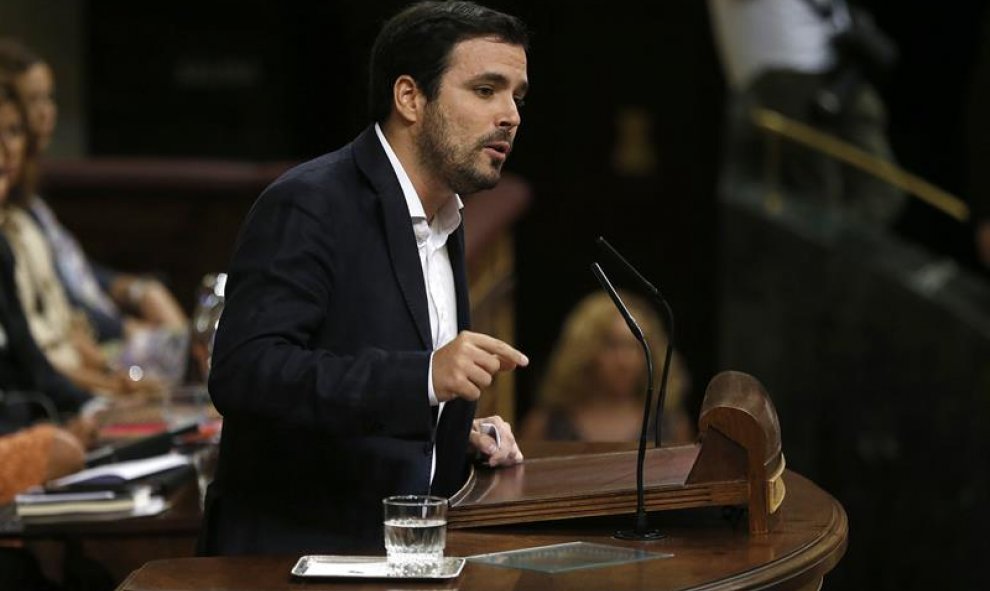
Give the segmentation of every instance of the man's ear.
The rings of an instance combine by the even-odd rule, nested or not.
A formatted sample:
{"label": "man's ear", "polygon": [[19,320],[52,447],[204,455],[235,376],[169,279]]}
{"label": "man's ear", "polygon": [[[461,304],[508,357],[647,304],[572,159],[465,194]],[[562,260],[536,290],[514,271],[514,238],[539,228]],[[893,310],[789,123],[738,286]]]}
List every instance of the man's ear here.
{"label": "man's ear", "polygon": [[402,75],[396,79],[393,88],[393,98],[395,111],[399,118],[408,123],[415,123],[421,119],[426,103],[426,99],[424,94],[413,79],[408,75]]}

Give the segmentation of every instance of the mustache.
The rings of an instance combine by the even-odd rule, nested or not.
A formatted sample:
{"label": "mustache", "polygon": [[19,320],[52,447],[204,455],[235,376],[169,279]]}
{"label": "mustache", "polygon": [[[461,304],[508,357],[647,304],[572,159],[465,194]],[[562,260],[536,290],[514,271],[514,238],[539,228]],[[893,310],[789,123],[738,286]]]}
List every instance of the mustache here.
{"label": "mustache", "polygon": [[479,142],[477,146],[481,147],[494,142],[505,142],[509,143],[510,149],[513,147],[513,139],[511,131],[507,129],[498,129],[483,137]]}

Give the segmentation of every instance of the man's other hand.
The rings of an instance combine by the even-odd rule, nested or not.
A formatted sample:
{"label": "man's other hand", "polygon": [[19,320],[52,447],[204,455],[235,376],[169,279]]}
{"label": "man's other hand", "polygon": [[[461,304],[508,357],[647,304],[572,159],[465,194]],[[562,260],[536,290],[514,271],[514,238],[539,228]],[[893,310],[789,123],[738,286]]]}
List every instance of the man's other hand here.
{"label": "man's other hand", "polygon": [[492,467],[514,465],[522,462],[524,458],[519,448],[512,432],[511,426],[498,415],[474,420],[469,437],[471,447],[487,457],[486,464]]}

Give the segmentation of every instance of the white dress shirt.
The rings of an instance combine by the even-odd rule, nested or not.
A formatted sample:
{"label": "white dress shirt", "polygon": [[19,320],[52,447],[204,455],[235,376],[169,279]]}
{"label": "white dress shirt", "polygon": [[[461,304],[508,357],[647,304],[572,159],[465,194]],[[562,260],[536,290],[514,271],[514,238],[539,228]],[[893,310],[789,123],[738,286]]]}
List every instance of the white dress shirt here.
{"label": "white dress shirt", "polygon": [[[411,181],[381,130],[376,122],[375,131],[394,170],[408,207],[423,274],[429,313],[433,352],[457,337],[457,316],[456,293],[452,269],[447,248],[447,238],[461,225],[463,202],[456,194],[439,209],[432,221],[428,221],[421,201]],[[433,384],[432,353],[428,375],[427,393],[430,405],[438,407],[437,418],[438,422],[445,403],[438,402]],[[431,483],[435,472],[436,455],[434,446],[431,463]]]}

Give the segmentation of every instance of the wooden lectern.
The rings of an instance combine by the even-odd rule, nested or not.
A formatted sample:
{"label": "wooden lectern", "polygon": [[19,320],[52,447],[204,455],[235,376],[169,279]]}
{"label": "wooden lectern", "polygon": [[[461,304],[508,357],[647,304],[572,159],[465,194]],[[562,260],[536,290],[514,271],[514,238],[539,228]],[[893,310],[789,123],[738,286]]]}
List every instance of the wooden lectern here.
{"label": "wooden lectern", "polygon": [[[735,529],[713,511],[684,511],[671,514],[664,529],[668,536],[659,541],[615,540],[611,533],[635,510],[636,451],[600,444],[552,443],[526,448],[531,457],[522,465],[503,470],[478,469],[454,499],[448,515],[447,555],[465,557],[579,541],[666,554],[665,558],[574,571],[547,573],[468,561],[460,578],[444,581],[361,580],[360,589],[432,589],[544,591],[548,589],[639,591],[708,590],[815,590],[846,551],[847,519],[839,502],[801,476],[785,470],[775,410],[760,384],[748,375],[728,371],[715,377],[708,387],[700,419],[701,441],[696,445],[654,449],[648,453],[646,499],[650,510],[732,505],[749,508],[749,533]],[[291,576],[290,571],[298,556],[188,558],[150,562],[132,573],[117,591],[256,591],[282,588],[315,591],[354,588],[354,580],[309,580]],[[784,500],[784,480],[791,488]],[[603,516],[590,519],[566,518]]]}
{"label": "wooden lectern", "polygon": [[[752,534],[766,534],[772,526],[773,518],[784,497],[783,475],[785,462],[781,447],[780,428],[774,407],[761,383],[745,373],[726,371],[712,379],[706,391],[699,422],[700,442],[693,445],[656,448],[647,451],[644,482],[647,511],[716,506],[745,506],[749,513],[749,529]],[[636,450],[534,459],[508,469],[475,468],[465,486],[452,498],[448,521],[451,528],[514,524],[568,518],[632,513],[636,506]]]}

